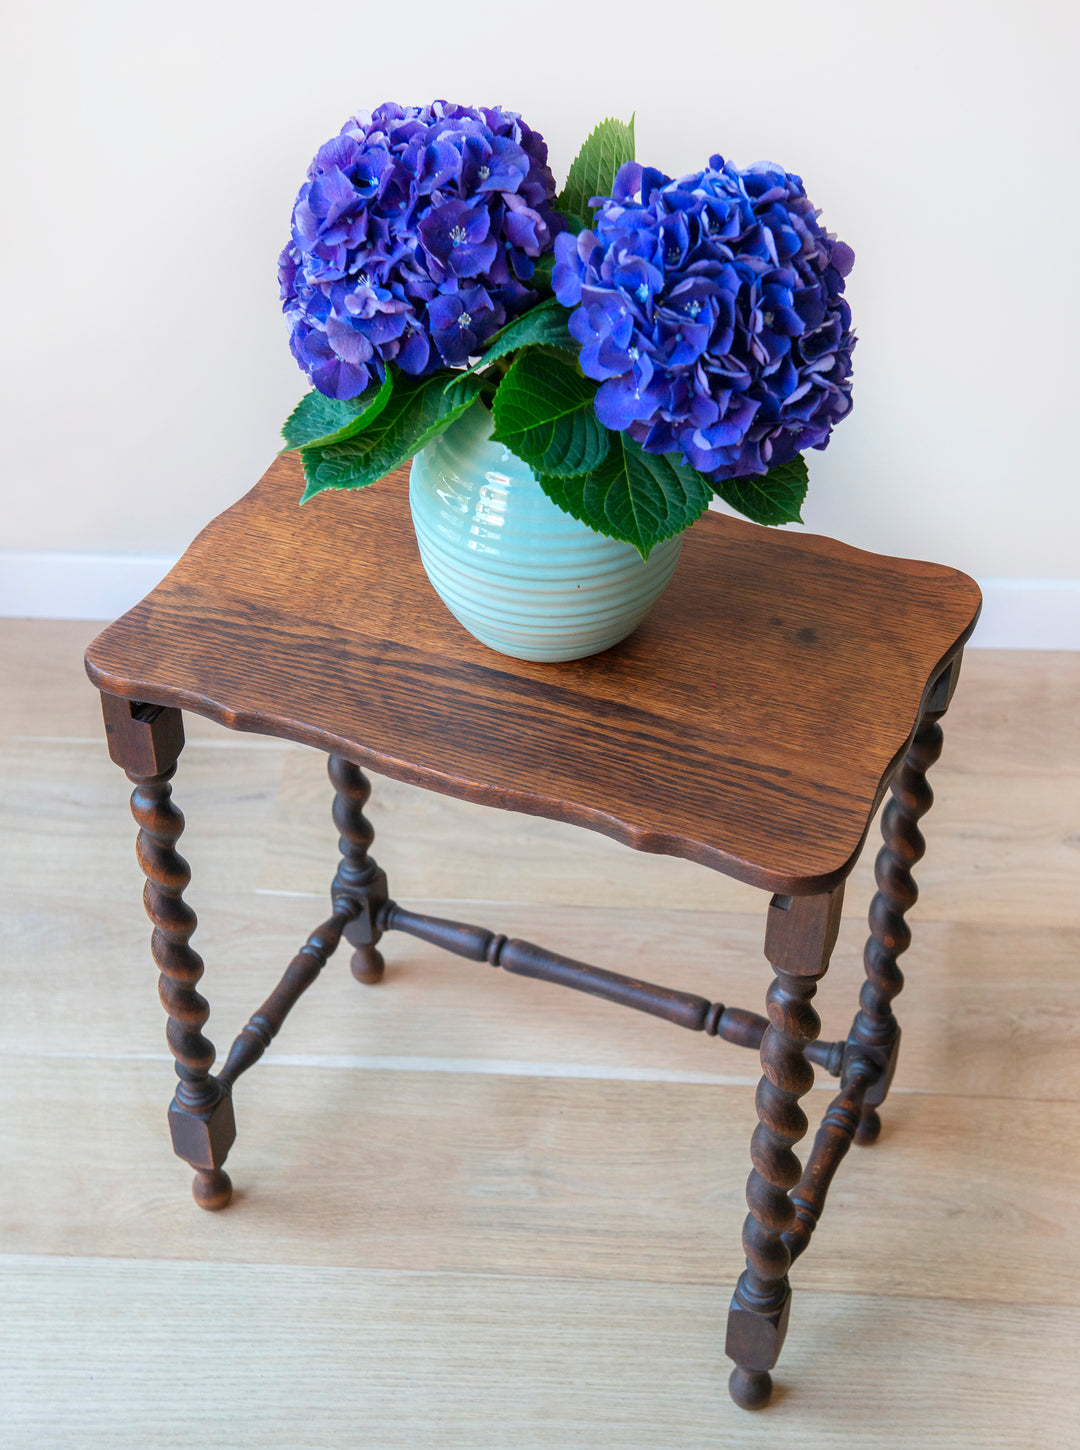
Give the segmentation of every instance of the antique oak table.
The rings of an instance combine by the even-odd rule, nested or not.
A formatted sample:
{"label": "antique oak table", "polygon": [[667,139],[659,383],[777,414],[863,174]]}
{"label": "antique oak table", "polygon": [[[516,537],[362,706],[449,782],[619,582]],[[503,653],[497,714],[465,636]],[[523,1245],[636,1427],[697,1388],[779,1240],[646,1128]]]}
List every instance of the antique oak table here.
{"label": "antique oak table", "polygon": [[[406,469],[357,494],[324,493],[300,511],[300,465],[289,455],[198,537],[165,581],[88,648],[86,670],[101,692],[110,753],[131,779],[152,944],[179,1082],[168,1113],[175,1152],[195,1168],[194,1197],[205,1208],[224,1208],[232,1190],[222,1166],[235,1137],[232,1085],[259,1058],[344,934],[359,981],[381,978],[380,937],[400,930],[470,959],[571,987],[759,1051],[762,1066],[743,1241],[747,1263],[733,1294],[727,1340],[733,1399],[748,1409],[766,1404],[790,1309],[789,1265],[809,1244],[831,1180],[850,1144],[873,1142],[901,1040],[891,1003],[904,982],[896,960],[911,938],[903,916],[917,896],[910,869],[925,850],[917,822],[933,801],[925,774],[942,749],[940,727],[981,602],[975,583],[954,569],[869,554],[818,536],[777,532],[711,513],[689,531],[673,585],[632,638],[602,654],[566,664],[517,663],[476,643],[445,610],[423,576],[409,522]],[[592,828],[638,850],[681,856],[770,892],[763,951],[773,973],[764,1016],[578,962],[485,929],[421,916],[394,902],[372,857],[364,766],[436,792]],[[282,737],[327,751],[342,861],[330,889],[332,914],[309,938],[213,1075],[215,1050],[202,1032],[209,1010],[197,987],[204,965],[189,943],[197,918],[182,896],[191,874],[175,847],[184,825],[169,788],[183,744],[183,709],[237,729]],[[844,887],[880,801],[890,788],[865,957],[866,979],[847,1040],[823,1044],[812,1000],[836,939]],[[813,1085],[815,1064],[840,1080],[803,1167],[794,1150],[808,1126],[800,1101]]]}

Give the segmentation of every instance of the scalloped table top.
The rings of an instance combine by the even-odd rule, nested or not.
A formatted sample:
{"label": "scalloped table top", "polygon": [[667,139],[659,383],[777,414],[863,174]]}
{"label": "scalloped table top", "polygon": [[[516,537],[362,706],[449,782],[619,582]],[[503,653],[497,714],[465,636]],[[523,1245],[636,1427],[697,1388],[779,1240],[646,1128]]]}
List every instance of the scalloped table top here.
{"label": "scalloped table top", "polygon": [[799,895],[830,889],[847,875],[935,680],[971,634],[981,604],[975,581],[953,568],[871,554],[816,535],[775,531],[711,512],[688,531],[675,581],[632,637],[602,654],[562,664],[535,664],[502,657],[474,640],[445,609],[423,574],[410,523],[405,468],[360,493],[325,493],[298,509],[303,480],[295,454],[278,458],[255,488],[210,524],[148,597],[101,633],[85,655],[90,680],[104,692],[203,714],[235,729],[283,737],[337,753],[377,772],[457,797],[589,827],[638,849],[682,856],[774,892]]}

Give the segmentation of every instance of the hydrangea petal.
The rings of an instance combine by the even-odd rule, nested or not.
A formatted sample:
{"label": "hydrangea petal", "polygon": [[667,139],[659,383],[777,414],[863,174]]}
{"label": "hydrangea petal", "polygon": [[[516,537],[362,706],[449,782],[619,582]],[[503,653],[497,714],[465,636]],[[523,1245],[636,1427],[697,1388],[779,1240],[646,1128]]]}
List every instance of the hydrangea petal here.
{"label": "hydrangea petal", "polygon": [[[687,462],[716,479],[761,472],[808,446],[824,447],[832,427],[850,411],[852,334],[843,281],[853,261],[851,250],[822,229],[799,177],[768,161],[742,170],[715,154],[703,171],[672,180],[633,162],[620,169],[610,198],[599,198],[591,232],[556,239],[553,287],[560,302],[572,309],[569,330],[582,344],[581,367],[601,383],[596,396],[596,413],[608,427],[627,429],[648,451],[682,451]],[[614,317],[630,319],[630,336],[615,333]],[[646,383],[639,374],[646,363],[656,374]]]}
{"label": "hydrangea petal", "polygon": [[[482,348],[503,323],[540,299],[529,285],[537,257],[550,250],[567,223],[551,208],[555,190],[544,141],[516,113],[496,108],[475,109],[438,100],[419,108],[390,103],[355,115],[315,155],[293,209],[291,240],[279,260],[279,285],[293,353],[319,390],[336,397],[355,396],[388,359],[415,376],[445,364],[457,365]],[[453,318],[439,312],[431,307],[444,298],[458,299]],[[472,302],[460,301],[463,288]]]}

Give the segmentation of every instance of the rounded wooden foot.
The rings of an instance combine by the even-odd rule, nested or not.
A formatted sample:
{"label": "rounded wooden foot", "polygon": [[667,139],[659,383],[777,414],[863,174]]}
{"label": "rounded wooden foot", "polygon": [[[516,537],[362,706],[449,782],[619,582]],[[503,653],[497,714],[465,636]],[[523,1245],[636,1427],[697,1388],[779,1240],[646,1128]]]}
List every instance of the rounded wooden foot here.
{"label": "rounded wooden foot", "polygon": [[729,1379],[729,1391],[732,1399],[740,1407],[747,1410],[757,1410],[767,1405],[771,1397],[773,1386],[771,1376],[767,1371],[757,1371],[749,1370],[737,1365],[733,1370]]}
{"label": "rounded wooden foot", "polygon": [[369,985],[378,983],[382,980],[385,968],[384,960],[380,952],[373,946],[360,946],[355,949],[351,961],[351,973],[357,981]]}
{"label": "rounded wooden foot", "polygon": [[854,1142],[861,1146],[868,1146],[874,1143],[879,1137],[882,1126],[880,1116],[874,1108],[865,1109],[854,1136]]}
{"label": "rounded wooden foot", "polygon": [[226,1208],[231,1201],[233,1189],[229,1176],[221,1169],[206,1171],[198,1171],[193,1181],[192,1192],[196,1203],[205,1210],[216,1211]]}

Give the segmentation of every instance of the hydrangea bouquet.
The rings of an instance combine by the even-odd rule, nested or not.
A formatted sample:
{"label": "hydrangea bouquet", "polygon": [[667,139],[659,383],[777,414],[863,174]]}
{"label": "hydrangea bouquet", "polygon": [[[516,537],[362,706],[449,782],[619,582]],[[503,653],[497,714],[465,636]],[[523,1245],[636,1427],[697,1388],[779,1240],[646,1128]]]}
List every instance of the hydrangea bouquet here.
{"label": "hydrangea bouquet", "polygon": [[673,179],[634,160],[633,122],[604,121],[587,139],[558,195],[542,137],[512,111],[437,103],[420,108],[388,104],[354,117],[316,154],[294,206],[291,240],[281,255],[279,277],[294,357],[314,385],[284,425],[286,446],[301,449],[308,499],[327,488],[362,488],[404,462],[472,407],[491,410],[494,438],[529,465],[554,504],[604,535],[629,541],[642,553],[691,524],[716,494],[752,520],[769,525],[798,520],[808,478],[802,450],[827,446],[833,426],[850,411],[853,334],[843,286],[854,254],[821,226],[800,178],[771,163],[739,169],[715,154],[700,172]]}

